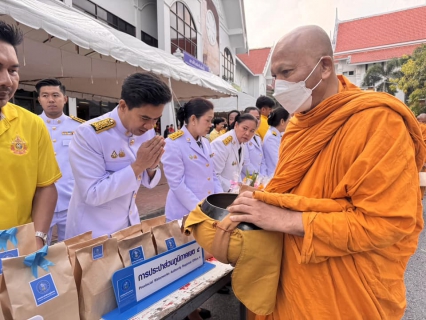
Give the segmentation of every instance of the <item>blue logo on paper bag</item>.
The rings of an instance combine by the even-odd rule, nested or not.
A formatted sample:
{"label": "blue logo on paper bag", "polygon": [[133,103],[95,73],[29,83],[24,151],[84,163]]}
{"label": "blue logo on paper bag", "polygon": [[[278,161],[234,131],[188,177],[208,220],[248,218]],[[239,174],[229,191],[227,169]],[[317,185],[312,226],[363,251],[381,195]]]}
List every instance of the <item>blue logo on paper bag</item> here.
{"label": "blue logo on paper bag", "polygon": [[6,258],[18,257],[19,256],[19,252],[18,249],[11,249],[13,250],[3,251],[5,252],[0,252],[0,274],[2,274],[3,270],[2,269],[2,261],[1,259]]}
{"label": "blue logo on paper bag", "polygon": [[102,258],[103,258],[104,254],[103,256],[103,245],[98,245],[100,246],[93,247],[92,250],[92,259],[95,260]]}
{"label": "blue logo on paper bag", "polygon": [[130,250],[129,249],[130,260],[131,258],[131,263],[134,264],[139,262],[145,260],[144,254],[142,246],[141,246],[134,248]]}
{"label": "blue logo on paper bag", "polygon": [[172,237],[173,238],[169,238],[165,240],[166,245],[168,250],[170,250],[176,248],[176,244],[174,238]]}
{"label": "blue logo on paper bag", "polygon": [[50,273],[46,275],[30,282],[30,286],[35,300],[36,306],[39,306],[55,298],[59,295],[54,282],[51,274]]}
{"label": "blue logo on paper bag", "polygon": [[133,276],[129,276],[122,279],[118,280],[118,297],[119,301],[126,300],[124,299],[131,298],[135,293],[135,289],[134,280]]}

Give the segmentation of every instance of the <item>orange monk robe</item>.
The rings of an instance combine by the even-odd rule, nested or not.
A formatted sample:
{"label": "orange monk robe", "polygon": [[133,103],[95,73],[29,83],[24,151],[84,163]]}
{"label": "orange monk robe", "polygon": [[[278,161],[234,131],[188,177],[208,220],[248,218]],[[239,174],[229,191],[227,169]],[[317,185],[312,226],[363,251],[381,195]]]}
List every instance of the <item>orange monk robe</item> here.
{"label": "orange monk robe", "polygon": [[[419,122],[420,128],[421,128],[424,141],[426,142],[426,124]],[[426,188],[426,187],[421,187],[421,191],[422,199],[423,199]],[[421,171],[424,172],[426,172],[426,166],[424,165]],[[426,160],[425,158],[425,162],[426,164]]]}
{"label": "orange monk robe", "polygon": [[[303,212],[304,238],[285,234],[284,241],[282,268],[275,310],[267,319],[399,319],[403,316],[406,305],[404,274],[408,260],[415,251],[423,224],[422,208],[418,173],[424,162],[426,149],[418,123],[411,111],[397,99],[387,94],[361,91],[344,77],[339,76],[340,86],[339,93],[327,99],[308,113],[294,115],[281,142],[280,157],[275,175],[267,187],[265,194],[255,192],[255,198],[270,203],[275,203],[282,193],[290,193],[308,198],[313,203],[329,198],[348,205],[340,211]],[[265,319],[257,315],[256,319]]]}

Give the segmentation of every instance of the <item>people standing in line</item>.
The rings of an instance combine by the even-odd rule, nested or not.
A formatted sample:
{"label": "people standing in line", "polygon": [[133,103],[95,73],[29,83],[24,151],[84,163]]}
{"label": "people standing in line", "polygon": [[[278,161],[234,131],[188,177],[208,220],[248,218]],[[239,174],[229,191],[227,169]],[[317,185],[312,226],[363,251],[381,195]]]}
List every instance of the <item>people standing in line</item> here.
{"label": "people standing in line", "polygon": [[204,137],[207,133],[210,127],[211,122],[214,116],[213,105],[210,101],[202,98],[193,98],[177,111],[177,117],[182,125],[182,129],[170,135],[166,141],[165,152],[162,158],[164,173],[167,179],[170,188],[167,196],[165,210],[167,219],[170,220],[180,219],[194,209],[199,202],[210,194],[221,192],[221,188],[220,183],[216,176],[214,171],[213,156],[209,141]]}
{"label": "people standing in line", "polygon": [[18,28],[0,21],[0,155],[2,170],[2,176],[0,180],[0,229],[4,230],[28,223],[33,222],[36,231],[34,239],[39,250],[46,244],[47,236],[57,200],[57,191],[54,183],[61,178],[61,173],[55,157],[53,148],[49,133],[41,118],[34,114],[20,107],[9,102],[13,97],[19,85],[19,61],[17,55],[17,47],[23,40],[23,34]]}
{"label": "people standing in line", "polygon": [[221,132],[224,126],[224,122],[222,118],[214,118],[213,121],[213,125],[214,127],[212,131],[210,132],[209,137],[210,142],[211,142],[223,134]]}
{"label": "people standing in line", "polygon": [[235,120],[238,115],[242,115],[241,114],[238,110],[233,110],[228,113],[228,118],[227,125],[228,131],[232,130],[234,125]]}
{"label": "people standing in line", "polygon": [[257,130],[258,135],[260,136],[262,140],[263,140],[269,127],[268,122],[268,117],[269,115],[272,111],[275,105],[275,104],[274,100],[269,97],[265,96],[261,96],[257,99],[256,103],[256,107],[260,110],[261,116],[259,128]]}
{"label": "people standing in line", "polygon": [[269,129],[264,138],[263,143],[263,151],[265,160],[264,164],[265,166],[264,170],[267,177],[272,177],[275,171],[279,156],[279,150],[282,136],[285,130],[290,119],[289,113],[283,108],[279,105],[269,116],[268,121]]}
{"label": "people standing in line", "polygon": [[276,79],[274,98],[293,116],[281,143],[279,159],[274,176],[267,186],[265,192],[243,192],[229,209],[232,221],[253,223],[264,230],[282,234],[282,240],[273,245],[282,245],[282,255],[277,257],[277,264],[281,267],[274,313],[260,319],[402,319],[407,305],[404,276],[410,257],[415,253],[424,223],[419,181],[419,172],[425,162],[426,148],[418,122],[411,110],[397,98],[381,92],[365,92],[341,75],[336,75],[332,44],[327,33],[317,26],[304,26],[294,30],[279,40],[271,57],[271,74]]}
{"label": "people standing in line", "polygon": [[244,151],[243,144],[251,140],[256,130],[258,124],[258,120],[250,114],[246,114],[242,115],[237,115],[233,129],[223,135],[218,139],[214,140],[211,144],[213,155],[214,169],[221,183],[222,188],[224,192],[229,192],[231,185],[231,181],[237,182],[241,181],[241,174],[244,162]]}
{"label": "people standing in line", "polygon": [[110,112],[80,125],[75,132],[69,149],[70,161],[75,180],[75,185],[72,195],[68,215],[66,230],[66,239],[90,230],[94,237],[112,233],[140,222],[139,214],[135,202],[137,193],[141,184],[148,188],[153,188],[158,184],[161,174],[159,163],[164,150],[164,138],[155,134],[153,127],[162,114],[165,104],[171,101],[171,93],[169,88],[156,74],[148,73],[135,73],[126,78],[122,86],[121,98],[117,107]]}
{"label": "people standing in line", "polygon": [[169,125],[166,125],[166,129],[164,131],[163,135],[165,139],[168,137],[169,133]]}
{"label": "people standing in line", "polygon": [[35,87],[38,94],[38,100],[43,109],[41,116],[49,132],[55,153],[62,175],[62,177],[55,183],[58,194],[58,198],[53,217],[48,234],[47,243],[50,244],[52,236],[53,227],[57,226],[57,240],[62,242],[65,238],[65,230],[67,217],[67,213],[72,192],[74,185],[74,180],[69,160],[69,145],[72,139],[74,132],[81,123],[86,122],[74,116],[70,117],[64,114],[63,110],[67,100],[65,87],[58,79],[45,79],[38,82]]}
{"label": "people standing in line", "polygon": [[[255,133],[250,141],[244,144],[245,152],[245,157],[244,164],[241,175],[242,180],[248,173],[251,177],[255,172],[256,173],[262,176],[266,176],[264,155],[262,145],[262,140],[259,135]],[[247,107],[244,111],[245,115],[247,113],[255,117],[258,121],[258,126],[260,122],[260,113],[258,108],[254,107]]]}

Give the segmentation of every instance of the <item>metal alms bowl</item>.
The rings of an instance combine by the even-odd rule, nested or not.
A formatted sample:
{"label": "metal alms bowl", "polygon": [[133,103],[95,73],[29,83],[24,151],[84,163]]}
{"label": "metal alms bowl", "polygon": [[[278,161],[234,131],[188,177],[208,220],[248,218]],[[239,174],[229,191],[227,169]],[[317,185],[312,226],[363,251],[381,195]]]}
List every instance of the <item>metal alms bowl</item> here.
{"label": "metal alms bowl", "polygon": [[[202,212],[211,218],[216,220],[221,221],[230,213],[226,208],[233,203],[233,201],[237,198],[238,194],[228,193],[219,193],[217,194],[211,195],[206,198],[201,205]],[[236,227],[244,231],[251,230],[262,230],[254,224],[248,223],[241,223]]]}

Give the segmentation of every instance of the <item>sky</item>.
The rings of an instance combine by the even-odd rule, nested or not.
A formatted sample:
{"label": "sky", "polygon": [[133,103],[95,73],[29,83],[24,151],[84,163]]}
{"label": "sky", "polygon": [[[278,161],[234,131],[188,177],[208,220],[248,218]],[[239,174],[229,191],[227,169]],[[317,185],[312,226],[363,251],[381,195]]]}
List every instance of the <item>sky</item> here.
{"label": "sky", "polygon": [[339,20],[350,20],[362,17],[384,13],[408,8],[421,5],[426,5],[426,0],[244,0],[248,42],[249,49],[268,47],[272,46],[282,36],[293,29],[299,26],[313,24],[320,26],[329,34],[333,35],[336,16],[336,7]]}

